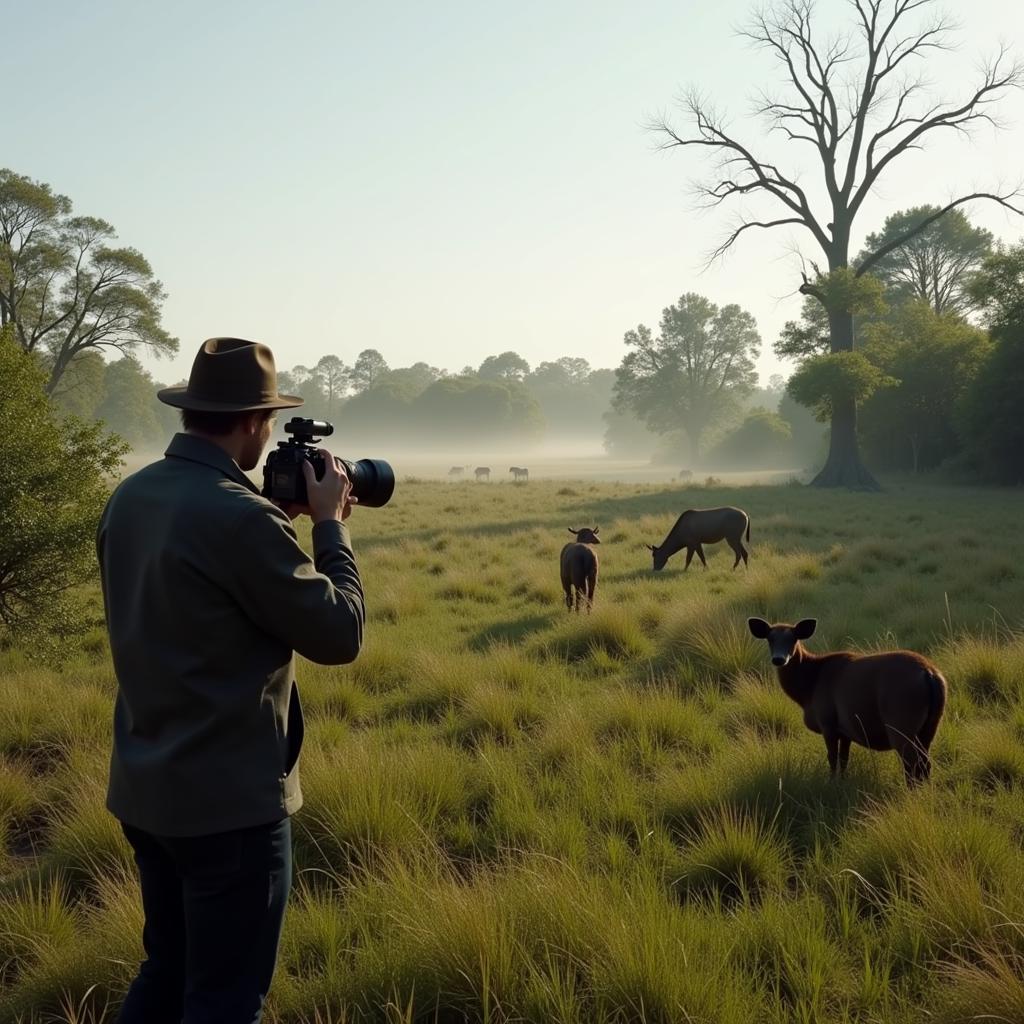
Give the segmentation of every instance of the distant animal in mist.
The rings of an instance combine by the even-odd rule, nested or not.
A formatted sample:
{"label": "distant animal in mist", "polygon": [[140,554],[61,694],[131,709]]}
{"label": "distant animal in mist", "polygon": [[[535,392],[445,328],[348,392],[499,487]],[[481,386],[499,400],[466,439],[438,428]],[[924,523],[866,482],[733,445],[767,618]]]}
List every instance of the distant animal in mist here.
{"label": "distant animal in mist", "polygon": [[689,469],[681,469],[678,474],[678,479],[684,481],[690,481],[693,477],[693,471]]}
{"label": "distant animal in mist", "polygon": [[491,471],[490,467],[479,466],[474,469],[474,474],[477,481],[484,480],[490,480],[490,475]]}
{"label": "distant animal in mist", "polygon": [[596,591],[598,572],[598,557],[590,545],[601,544],[598,536],[599,528],[568,529],[577,539],[565,545],[560,554],[560,573],[562,586],[565,593],[566,607],[571,611],[579,612],[582,599],[588,613],[592,608]]}
{"label": "distant animal in mist", "polygon": [[688,568],[695,552],[706,569],[707,566],[702,545],[716,543],[724,539],[736,555],[733,570],[743,559],[744,565],[748,565],[748,551],[742,544],[744,529],[748,543],[750,539],[750,521],[746,512],[736,507],[723,507],[714,509],[688,510],[681,515],[660,546],[646,545],[652,553],[654,571],[660,571],[672,555],[685,548],[687,552],[684,570]]}
{"label": "distant animal in mist", "polygon": [[803,619],[795,625],[781,623],[772,625],[760,618],[750,618],[747,625],[754,637],[767,640],[783,691],[803,708],[805,725],[824,737],[831,776],[846,772],[851,742],[877,751],[896,750],[901,758],[908,786],[927,779],[930,774],[929,750],[943,714],[948,686],[939,669],[924,656],[907,650],[864,655],[844,651],[815,655],[805,649],[801,643],[815,633],[816,619]]}
{"label": "distant animal in mist", "polygon": [[460,466],[452,466],[448,472],[448,476],[454,478],[463,476],[466,467]]}
{"label": "distant animal in mist", "polygon": [[514,481],[518,481],[523,480],[528,481],[529,477],[529,468],[513,466],[509,468],[509,473],[512,474]]}

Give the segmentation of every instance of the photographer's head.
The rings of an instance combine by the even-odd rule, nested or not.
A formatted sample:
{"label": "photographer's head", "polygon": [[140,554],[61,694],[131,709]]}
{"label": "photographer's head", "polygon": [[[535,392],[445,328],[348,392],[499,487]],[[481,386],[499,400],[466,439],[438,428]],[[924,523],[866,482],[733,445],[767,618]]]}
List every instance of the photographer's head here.
{"label": "photographer's head", "polygon": [[243,470],[250,470],[256,467],[271,436],[276,410],[294,408],[303,404],[302,398],[278,394],[276,369],[272,352],[266,345],[242,339],[221,337],[205,340],[196,356],[187,385],[163,389],[157,394],[160,400],[181,410],[183,427],[189,433],[205,437],[215,442],[231,455]]}

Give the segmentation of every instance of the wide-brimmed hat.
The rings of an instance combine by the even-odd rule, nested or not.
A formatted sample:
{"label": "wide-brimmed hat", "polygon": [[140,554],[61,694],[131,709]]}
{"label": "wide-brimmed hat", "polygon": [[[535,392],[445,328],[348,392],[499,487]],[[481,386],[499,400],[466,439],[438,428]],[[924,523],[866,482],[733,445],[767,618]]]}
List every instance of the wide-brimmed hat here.
{"label": "wide-brimmed hat", "polygon": [[295,407],[303,404],[303,398],[278,394],[275,362],[271,349],[264,344],[237,338],[219,337],[206,340],[196,355],[187,385],[162,389],[158,393],[159,400],[174,407],[197,411],[218,412],[241,412]]}

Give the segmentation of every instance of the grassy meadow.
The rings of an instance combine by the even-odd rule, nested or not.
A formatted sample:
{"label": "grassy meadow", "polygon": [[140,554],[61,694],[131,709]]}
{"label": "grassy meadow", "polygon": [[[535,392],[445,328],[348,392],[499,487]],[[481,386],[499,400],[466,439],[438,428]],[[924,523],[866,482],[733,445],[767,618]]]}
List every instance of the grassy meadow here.
{"label": "grassy meadow", "polygon": [[[1024,493],[892,484],[883,495],[823,493],[796,486],[723,489],[609,482],[448,483],[405,480],[386,510],[358,510],[351,525],[369,602],[368,642],[357,664],[339,670],[299,664],[308,735],[301,763],[306,806],[295,818],[297,876],[266,1020],[280,1024],[376,1021],[757,1024],[1024,1020]],[[99,622],[78,657],[58,671],[40,668],[16,651],[0,652],[0,1024],[110,1021],[140,956],[141,911],[127,847],[103,806],[114,679]],[[908,793],[896,755],[853,748],[848,780],[829,783],[823,743],[778,688],[763,645],[747,635],[746,616],[820,620],[810,649],[906,646],[931,654],[950,680],[950,701],[935,744],[932,783]],[[659,543],[682,509],[736,503],[752,515],[751,564],[734,572],[724,543],[707,549],[709,569],[682,571],[682,555],[654,575],[644,543]],[[601,527],[601,571],[594,614],[573,616],[563,606],[556,562],[568,525]]]}

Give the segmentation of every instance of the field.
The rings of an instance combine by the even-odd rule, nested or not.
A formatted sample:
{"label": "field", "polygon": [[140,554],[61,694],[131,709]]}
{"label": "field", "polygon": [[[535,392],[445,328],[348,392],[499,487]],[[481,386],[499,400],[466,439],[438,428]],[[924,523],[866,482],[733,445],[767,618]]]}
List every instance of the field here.
{"label": "field", "polygon": [[[340,670],[299,665],[308,734],[301,766],[306,805],[295,819],[298,874],[267,1019],[282,1024],[376,1021],[509,1022],[940,1022],[1024,1018],[1024,493],[893,484],[881,495],[822,493],[795,486],[722,489],[592,481],[475,484],[405,481],[387,510],[356,512],[353,532],[369,600],[368,642],[357,664]],[[0,1023],[109,1021],[140,955],[141,916],[127,849],[103,805],[113,681],[102,627],[96,626],[80,656],[57,672],[8,650],[0,660]],[[767,648],[746,634],[748,614],[775,620],[817,616],[820,629],[810,648],[908,646],[933,655],[950,681],[950,702],[936,742],[933,782],[908,793],[895,755],[853,749],[848,780],[829,783],[822,740],[809,732],[768,669]],[[681,558],[654,575],[644,543],[658,543],[682,509],[725,503],[747,508],[753,522],[751,567],[734,572],[724,544],[708,549],[709,569],[683,572]],[[589,616],[571,616],[562,605],[556,559],[569,527],[598,524],[603,540],[596,610]]]}

